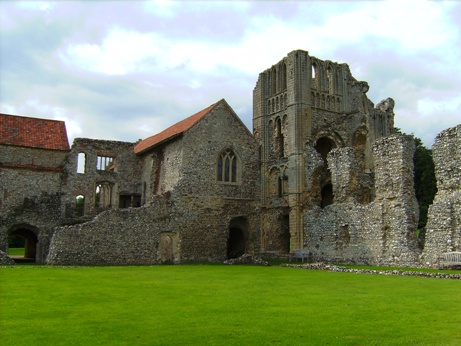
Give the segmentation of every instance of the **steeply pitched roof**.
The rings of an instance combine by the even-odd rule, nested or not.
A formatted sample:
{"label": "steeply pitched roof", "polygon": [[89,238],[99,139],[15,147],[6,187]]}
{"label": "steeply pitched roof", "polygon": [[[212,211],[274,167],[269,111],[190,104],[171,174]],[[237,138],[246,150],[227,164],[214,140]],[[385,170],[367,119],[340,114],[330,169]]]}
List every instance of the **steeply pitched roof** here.
{"label": "steeply pitched roof", "polygon": [[175,137],[180,135],[189,129],[194,125],[201,119],[215,108],[222,100],[214,104],[213,104],[199,112],[175,124],[163,131],[157,134],[147,138],[139,142],[134,148],[135,154],[139,154],[152,148],[159,144],[167,141]]}
{"label": "steeply pitched roof", "polygon": [[37,148],[55,150],[70,150],[67,135],[65,124],[63,121],[26,117],[6,114],[0,114],[0,144]]}

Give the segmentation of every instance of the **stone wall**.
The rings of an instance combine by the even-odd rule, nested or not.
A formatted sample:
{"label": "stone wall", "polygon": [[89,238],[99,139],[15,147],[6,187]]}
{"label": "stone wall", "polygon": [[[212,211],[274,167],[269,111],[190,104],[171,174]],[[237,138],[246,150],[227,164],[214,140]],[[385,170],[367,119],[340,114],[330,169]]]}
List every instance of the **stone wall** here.
{"label": "stone wall", "polygon": [[[53,238],[48,260],[48,264],[152,264],[171,261],[176,262],[222,261],[228,258],[228,244],[231,232],[237,230],[242,236],[242,251],[254,253],[259,251],[259,221],[257,196],[259,187],[258,174],[258,149],[253,137],[226,102],[222,101],[206,116],[181,136],[143,153],[139,158],[144,171],[139,174],[151,191],[146,192],[148,202],[144,207],[105,211],[89,222],[58,228]],[[230,147],[238,158],[237,164],[238,178],[235,182],[223,182],[217,180],[217,164],[220,153]]]}
{"label": "stone wall", "polygon": [[428,266],[436,266],[442,253],[454,251],[461,251],[461,125],[443,131],[438,135],[432,148],[438,190],[433,203],[429,208],[426,232],[425,246],[423,252],[423,263]]}
{"label": "stone wall", "polygon": [[171,231],[169,224],[169,210],[166,199],[158,196],[151,206],[106,211],[98,215],[92,220],[86,223],[70,226],[61,227],[56,230],[52,239],[48,256],[47,263],[53,265],[102,265],[106,264],[117,265],[152,264],[160,263],[160,233]]}
{"label": "stone wall", "polygon": [[413,186],[412,156],[414,151],[414,142],[412,138],[394,135],[376,141],[373,147],[373,153],[375,169],[376,200],[366,205],[358,204],[354,196],[354,189],[360,185],[354,182],[356,167],[355,155],[352,148],[334,149],[328,156],[328,161],[332,171],[332,180],[334,195],[334,203],[324,208],[317,207],[304,213],[304,246],[311,254],[311,260],[338,263],[350,263],[376,265],[411,266],[418,262],[419,252],[416,239],[417,207]]}
{"label": "stone wall", "polygon": [[64,151],[8,146],[0,145],[0,152],[1,161],[0,166],[0,250],[6,252],[8,247],[8,235],[20,233],[33,243],[32,255],[38,263],[43,263],[46,257],[53,227],[63,224],[64,210],[62,206],[62,174],[64,162],[68,152]]}
{"label": "stone wall", "polygon": [[[133,153],[134,143],[115,141],[99,140],[84,138],[76,138],[73,144],[65,166],[66,179],[64,183],[66,194],[65,202],[66,210],[66,216],[71,219],[81,216],[92,217],[98,213],[109,208],[125,207],[121,196],[127,196],[131,198],[132,194],[137,197],[137,206],[141,205],[142,189],[140,178],[141,166],[139,160]],[[101,197],[98,204],[96,200],[96,194],[98,183],[107,187],[106,196],[104,202]],[[76,215],[76,196],[84,196],[84,210],[82,215]],[[102,158],[111,158],[112,162],[105,167],[101,162]],[[78,160],[85,164],[80,166],[81,172],[78,171]]]}

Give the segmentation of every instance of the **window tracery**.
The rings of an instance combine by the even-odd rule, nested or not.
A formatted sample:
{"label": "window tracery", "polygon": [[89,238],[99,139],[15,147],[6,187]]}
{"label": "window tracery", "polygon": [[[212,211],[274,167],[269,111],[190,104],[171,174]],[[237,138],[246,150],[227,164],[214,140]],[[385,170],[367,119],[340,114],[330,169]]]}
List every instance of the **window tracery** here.
{"label": "window tracery", "polygon": [[237,157],[232,149],[228,148],[221,152],[218,158],[217,169],[217,178],[218,182],[237,183]]}

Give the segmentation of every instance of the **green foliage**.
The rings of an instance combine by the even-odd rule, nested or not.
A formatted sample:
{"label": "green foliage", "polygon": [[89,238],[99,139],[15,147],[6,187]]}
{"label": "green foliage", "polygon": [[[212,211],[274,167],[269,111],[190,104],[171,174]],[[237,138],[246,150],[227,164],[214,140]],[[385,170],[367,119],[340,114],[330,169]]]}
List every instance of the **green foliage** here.
{"label": "green foliage", "polygon": [[428,208],[432,203],[437,191],[435,172],[435,169],[432,154],[432,150],[426,148],[420,138],[415,137],[416,150],[414,156],[414,170],[415,182],[414,184],[416,197],[418,201],[420,216],[418,226],[418,228],[422,228],[426,226],[427,220]]}
{"label": "green foliage", "polygon": [[76,209],[75,211],[77,216],[83,216],[84,214],[84,197],[80,195],[81,196],[77,196],[76,201]]}
{"label": "green foliage", "polygon": [[25,238],[24,238],[20,236],[9,236],[8,239],[8,247],[11,248],[21,248],[25,247]]}
{"label": "green foliage", "polygon": [[[419,206],[419,217],[418,228],[420,229],[425,227],[427,223],[428,208],[432,203],[437,191],[435,172],[435,168],[432,155],[432,150],[426,148],[420,138],[413,136],[416,147],[413,160],[414,166],[414,183],[415,193]],[[408,136],[408,134],[403,133],[400,128],[395,127],[393,132],[403,135]]]}
{"label": "green foliage", "polygon": [[258,345],[455,345],[461,344],[460,281],[411,277],[353,274],[303,270],[294,268],[210,265],[177,266],[107,267],[73,267],[14,266],[0,268],[0,330],[2,346],[19,345]]}

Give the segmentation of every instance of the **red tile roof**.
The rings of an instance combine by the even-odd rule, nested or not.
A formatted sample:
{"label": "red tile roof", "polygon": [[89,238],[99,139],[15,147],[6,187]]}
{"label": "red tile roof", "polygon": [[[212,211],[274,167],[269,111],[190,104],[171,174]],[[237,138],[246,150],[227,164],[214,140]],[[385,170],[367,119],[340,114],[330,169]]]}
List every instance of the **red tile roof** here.
{"label": "red tile roof", "polygon": [[63,121],[51,120],[4,114],[0,114],[0,144],[37,148],[56,150],[70,150],[67,135],[65,124]]}
{"label": "red tile roof", "polygon": [[46,171],[55,171],[59,172],[63,171],[63,167],[59,167],[41,166],[30,164],[26,164],[9,163],[5,163],[1,164],[0,169],[5,168],[15,168],[31,170]]}
{"label": "red tile roof", "polygon": [[157,134],[147,138],[139,142],[134,148],[135,154],[139,154],[150,149],[159,144],[167,141],[175,137],[180,135],[189,129],[194,125],[201,119],[215,108],[222,100],[214,104],[213,104],[199,112],[175,124],[163,131]]}

